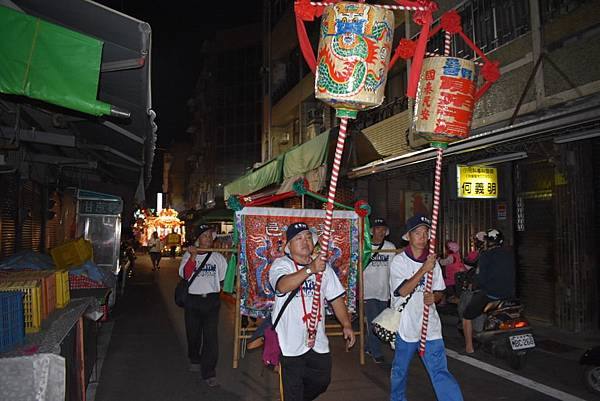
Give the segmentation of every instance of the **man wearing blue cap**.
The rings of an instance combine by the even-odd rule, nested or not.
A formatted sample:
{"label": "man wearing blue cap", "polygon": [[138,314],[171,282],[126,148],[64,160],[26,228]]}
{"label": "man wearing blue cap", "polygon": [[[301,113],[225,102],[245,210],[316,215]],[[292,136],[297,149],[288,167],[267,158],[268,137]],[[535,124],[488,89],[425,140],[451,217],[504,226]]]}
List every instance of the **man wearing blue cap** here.
{"label": "man wearing blue cap", "polygon": [[385,239],[389,234],[389,229],[384,219],[380,218],[374,218],[371,230],[372,238],[372,254],[368,264],[364,270],[364,289],[365,309],[367,328],[366,349],[366,353],[372,357],[375,363],[380,364],[384,362],[384,358],[381,348],[381,342],[373,332],[371,323],[383,310],[387,308],[390,298],[389,281],[390,263],[395,253],[387,253],[382,251],[396,249],[395,245],[391,242]]}
{"label": "man wearing blue cap", "polygon": [[198,248],[203,249],[211,248],[216,237],[213,227],[203,224],[197,228],[195,233],[197,240],[191,245],[183,256],[179,269],[179,276],[189,281],[197,270],[199,271],[193,281],[189,284],[188,293],[184,310],[185,326],[188,345],[188,357],[190,361],[190,371],[199,372],[209,387],[214,387],[218,385],[216,377],[216,367],[218,359],[218,328],[220,304],[219,294],[221,289],[221,283],[224,279],[227,267],[227,261],[220,253],[212,252],[199,252]]}
{"label": "man wearing blue cap", "polygon": [[[406,388],[409,365],[419,345],[423,316],[424,304],[430,305],[425,353],[422,359],[431,379],[437,399],[441,401],[463,401],[459,385],[448,370],[444,343],[442,337],[441,322],[434,303],[440,300],[445,287],[440,266],[436,261],[436,254],[428,255],[428,246],[430,235],[431,221],[421,214],[410,218],[407,222],[403,239],[409,242],[404,251],[393,258],[390,268],[391,307],[402,312],[398,332],[396,333],[395,354],[391,374],[391,401],[406,401]],[[431,270],[433,274],[432,292],[426,292],[426,276]]]}
{"label": "man wearing blue cap", "polygon": [[[286,233],[287,241],[285,247],[286,256],[275,259],[269,271],[269,282],[276,291],[275,303],[271,315],[274,323],[281,312],[281,316],[276,329],[281,350],[281,371],[284,397],[285,401],[300,401],[313,400],[326,390],[331,380],[331,357],[328,340],[325,331],[325,301],[329,302],[343,329],[343,334],[349,348],[354,344],[355,338],[344,300],[345,291],[333,269],[320,256],[313,259],[312,255],[317,238],[303,221],[289,224]],[[315,344],[311,349],[307,345],[307,335],[317,273],[323,272]],[[298,289],[282,313],[281,311],[288,297]]]}

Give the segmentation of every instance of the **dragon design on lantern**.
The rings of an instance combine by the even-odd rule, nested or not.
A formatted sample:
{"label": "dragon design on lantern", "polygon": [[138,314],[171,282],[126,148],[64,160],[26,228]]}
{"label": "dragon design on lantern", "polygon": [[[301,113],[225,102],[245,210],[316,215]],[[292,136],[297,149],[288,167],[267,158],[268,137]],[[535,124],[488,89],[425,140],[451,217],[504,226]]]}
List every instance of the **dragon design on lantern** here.
{"label": "dragon design on lantern", "polygon": [[318,94],[324,97],[352,97],[361,92],[373,95],[379,90],[383,90],[385,86],[386,74],[386,67],[389,62],[393,29],[393,21],[372,15],[379,10],[358,3],[339,3],[332,8],[326,10],[323,16],[320,35],[329,40],[320,42],[329,44],[320,46],[318,54],[316,77],[315,83]]}

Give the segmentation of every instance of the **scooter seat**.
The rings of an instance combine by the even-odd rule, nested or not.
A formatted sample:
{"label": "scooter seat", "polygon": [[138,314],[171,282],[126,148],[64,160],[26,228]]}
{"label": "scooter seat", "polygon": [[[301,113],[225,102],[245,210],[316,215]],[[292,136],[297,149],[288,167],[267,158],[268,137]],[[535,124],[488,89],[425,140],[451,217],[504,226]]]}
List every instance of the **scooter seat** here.
{"label": "scooter seat", "polygon": [[503,309],[510,308],[518,306],[520,306],[520,302],[518,300],[508,299],[502,299],[500,300],[495,300],[490,302],[486,305],[484,309],[484,313],[485,313],[499,309]]}
{"label": "scooter seat", "polygon": [[486,305],[483,312],[486,313],[487,313],[498,308],[498,307],[502,302],[502,300],[496,300],[488,303]]}

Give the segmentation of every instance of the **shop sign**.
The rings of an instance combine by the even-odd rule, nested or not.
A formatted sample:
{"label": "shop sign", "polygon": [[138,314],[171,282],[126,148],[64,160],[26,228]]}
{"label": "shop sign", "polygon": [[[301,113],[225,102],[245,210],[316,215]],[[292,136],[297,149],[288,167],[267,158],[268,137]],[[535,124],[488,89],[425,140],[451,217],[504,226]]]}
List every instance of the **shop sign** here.
{"label": "shop sign", "polygon": [[461,166],[457,166],[458,198],[473,198],[496,199],[498,196],[498,186],[497,169],[493,167],[483,166]]}
{"label": "shop sign", "polygon": [[87,199],[79,199],[79,214],[86,215],[118,215],[122,213],[123,208],[122,201],[114,201]]}
{"label": "shop sign", "polygon": [[497,220],[506,220],[507,218],[507,203],[505,202],[498,202],[496,206],[497,216]]}

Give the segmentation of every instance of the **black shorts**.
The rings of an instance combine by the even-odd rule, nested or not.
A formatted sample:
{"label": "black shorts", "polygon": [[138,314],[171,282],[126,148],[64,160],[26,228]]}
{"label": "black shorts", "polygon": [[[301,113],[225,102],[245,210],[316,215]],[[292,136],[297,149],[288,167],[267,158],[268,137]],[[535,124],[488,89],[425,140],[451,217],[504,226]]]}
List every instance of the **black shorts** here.
{"label": "black shorts", "polygon": [[473,293],[471,300],[466,307],[463,313],[463,318],[470,320],[474,319],[483,313],[486,305],[490,302],[494,301],[493,299],[488,297],[484,291],[477,291]]}

